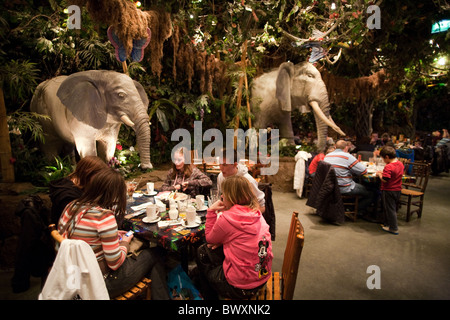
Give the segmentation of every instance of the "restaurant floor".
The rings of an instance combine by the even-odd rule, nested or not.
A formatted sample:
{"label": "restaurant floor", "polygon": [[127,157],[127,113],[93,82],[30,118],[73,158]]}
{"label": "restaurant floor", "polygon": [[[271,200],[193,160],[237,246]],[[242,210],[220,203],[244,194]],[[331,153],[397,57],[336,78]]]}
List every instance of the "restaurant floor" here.
{"label": "restaurant floor", "polygon": [[[450,197],[450,174],[442,173],[438,176],[431,176],[426,193],[424,210],[421,220],[415,214],[408,224],[404,219],[404,207],[399,210],[399,236],[383,232],[378,224],[360,220],[338,226],[325,223],[313,213],[313,209],[305,205],[306,199],[299,199],[295,193],[272,192],[276,215],[276,239],[273,243],[274,260],[272,269],[280,271],[282,263],[288,228],[292,211],[298,211],[300,220],[305,230],[305,242],[298,272],[298,277],[294,296],[294,300],[380,300],[390,299],[401,300],[450,300]],[[40,279],[32,278],[32,288],[22,294],[12,294],[10,284],[12,272],[0,271],[0,300],[15,299],[36,299],[40,291]],[[369,288],[379,284],[379,288]]]}

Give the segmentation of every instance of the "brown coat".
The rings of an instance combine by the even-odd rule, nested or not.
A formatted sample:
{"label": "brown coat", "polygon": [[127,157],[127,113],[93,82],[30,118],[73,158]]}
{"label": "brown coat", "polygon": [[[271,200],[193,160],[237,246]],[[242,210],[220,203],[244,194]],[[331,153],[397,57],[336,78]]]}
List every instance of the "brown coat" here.
{"label": "brown coat", "polygon": [[188,183],[186,190],[181,189],[178,191],[185,193],[194,197],[200,193],[200,187],[208,187],[212,186],[212,180],[206,175],[196,167],[194,165],[191,175],[187,178],[183,173],[173,174],[173,168],[169,170],[167,177],[164,183],[161,188],[162,191],[175,191],[175,185],[179,184],[181,185],[183,181]]}

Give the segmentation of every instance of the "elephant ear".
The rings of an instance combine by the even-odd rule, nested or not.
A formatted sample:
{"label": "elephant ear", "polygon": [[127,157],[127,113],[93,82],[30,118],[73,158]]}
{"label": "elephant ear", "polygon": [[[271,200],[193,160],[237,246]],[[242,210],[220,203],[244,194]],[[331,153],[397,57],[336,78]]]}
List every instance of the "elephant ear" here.
{"label": "elephant ear", "polygon": [[149,102],[149,100],[145,91],[145,90],[141,84],[135,80],[133,80],[135,86],[145,107],[148,108]]}
{"label": "elephant ear", "polygon": [[281,109],[284,111],[290,112],[292,108],[291,107],[291,78],[293,74],[294,70],[294,64],[291,62],[286,62],[281,64],[279,68],[278,75],[276,81],[276,98],[278,99]]}
{"label": "elephant ear", "polygon": [[106,104],[93,78],[86,75],[74,74],[62,82],[57,92],[57,95],[63,104],[71,111],[75,118],[84,123],[97,129],[101,129],[106,123],[107,117]]}

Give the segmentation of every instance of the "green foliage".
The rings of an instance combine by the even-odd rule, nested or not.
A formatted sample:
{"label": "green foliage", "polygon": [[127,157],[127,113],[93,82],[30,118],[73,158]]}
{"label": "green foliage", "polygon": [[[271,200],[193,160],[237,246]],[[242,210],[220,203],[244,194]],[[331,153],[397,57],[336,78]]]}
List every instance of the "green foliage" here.
{"label": "green foliage", "polygon": [[11,60],[0,66],[1,82],[3,85],[5,97],[6,105],[10,107],[9,109],[19,109],[25,102],[29,100],[37,85],[37,81],[40,70],[36,68],[37,63],[32,62],[28,60]]}
{"label": "green foliage", "polygon": [[43,178],[39,173],[48,162],[44,157],[42,153],[32,140],[29,139],[21,134],[10,134],[11,147],[12,151],[12,158],[9,160],[14,164],[15,176],[15,180],[21,182],[33,182],[34,185],[39,185],[43,186],[45,182]]}
{"label": "green foliage", "polygon": [[53,181],[60,179],[67,176],[74,170],[74,166],[72,166],[70,157],[66,155],[66,157],[62,159],[59,157],[55,157],[54,162],[56,163],[53,165],[49,165],[44,167],[44,169],[40,173],[44,179],[46,185]]}
{"label": "green foliage", "polygon": [[45,142],[42,126],[38,121],[38,119],[50,119],[49,116],[42,115],[32,112],[26,112],[18,110],[10,114],[8,118],[8,124],[10,131],[14,132],[19,135],[23,132],[30,132],[32,141],[38,141]]}
{"label": "green foliage", "polygon": [[[172,66],[170,40],[165,43],[163,62],[164,68],[161,79],[157,79],[149,73],[149,61],[145,59],[140,63],[133,62],[128,64],[129,75],[142,84],[150,98],[149,117],[152,132],[151,155],[153,164],[170,160],[170,151],[174,143],[170,141],[171,133],[178,128],[192,129],[193,121],[202,120],[203,128],[217,128],[221,130],[234,126],[237,115],[241,126],[246,127],[252,114],[247,112],[246,101],[250,94],[243,85],[241,109],[235,108],[239,79],[245,71],[249,84],[258,73],[278,65],[280,61],[289,60],[296,63],[308,59],[311,50],[299,46],[312,36],[313,30],[330,31],[323,45],[332,55],[345,46],[340,62],[328,67],[331,73],[352,77],[366,76],[383,67],[393,74],[405,75],[402,83],[392,96],[375,106],[386,119],[379,126],[402,119],[408,122],[411,117],[421,89],[426,85],[423,75],[438,70],[428,68],[439,53],[448,52],[448,35],[434,35],[434,45],[429,44],[429,24],[445,14],[445,10],[436,10],[436,1],[426,0],[419,3],[413,0],[381,2],[382,29],[370,30],[365,26],[368,15],[365,10],[371,2],[364,0],[335,1],[337,8],[331,10],[331,1],[295,0],[236,0],[230,1],[214,0],[179,1],[175,0],[151,0],[151,6],[160,6],[172,13],[172,21],[185,24],[188,34],[182,41],[189,41],[232,66],[241,60],[243,43],[247,42],[247,69],[230,68],[231,87],[222,98],[202,94],[195,89],[188,93],[185,86],[173,82],[171,76]],[[82,30],[68,30],[65,10],[69,2],[60,0],[40,1],[25,0],[18,2],[2,2],[0,22],[0,71],[11,128],[18,128],[23,135],[13,137],[11,143],[26,148],[15,151],[16,163],[34,175],[42,162],[36,148],[36,142],[42,139],[42,132],[33,114],[25,115],[31,97],[38,82],[55,76],[91,69],[107,69],[122,72],[121,64],[115,59],[114,49],[108,40],[105,26],[92,21],[87,11],[82,9]],[[127,152],[122,166],[125,173],[132,175],[138,164],[137,153],[129,149],[136,145],[135,132],[123,125],[118,140]],[[349,115],[354,113],[355,106],[346,105],[332,107],[332,116],[339,125],[354,126]],[[314,132],[315,125],[311,114],[293,113],[293,128],[302,128],[303,133]],[[226,106],[226,125],[221,120],[221,106]],[[295,150],[285,149],[282,153],[290,154]],[[297,40],[287,37],[286,33],[296,36]]]}

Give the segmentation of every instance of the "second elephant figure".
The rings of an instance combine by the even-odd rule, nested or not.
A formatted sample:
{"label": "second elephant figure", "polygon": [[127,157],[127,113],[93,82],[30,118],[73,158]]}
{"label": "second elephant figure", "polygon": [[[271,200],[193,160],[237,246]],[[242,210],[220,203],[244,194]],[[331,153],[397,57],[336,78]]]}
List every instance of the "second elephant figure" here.
{"label": "second elephant figure", "polygon": [[295,65],[291,62],[284,62],[278,69],[264,74],[254,80],[252,87],[252,104],[255,116],[255,127],[263,129],[272,124],[278,126],[281,138],[286,138],[292,143],[294,138],[291,116],[291,111],[296,109],[302,112],[309,112],[313,109],[317,130],[318,141],[317,146],[319,150],[325,146],[326,142],[328,127],[330,127],[341,135],[346,135],[334,122],[330,115],[330,107],[327,90],[319,72],[310,62],[305,62]]}

